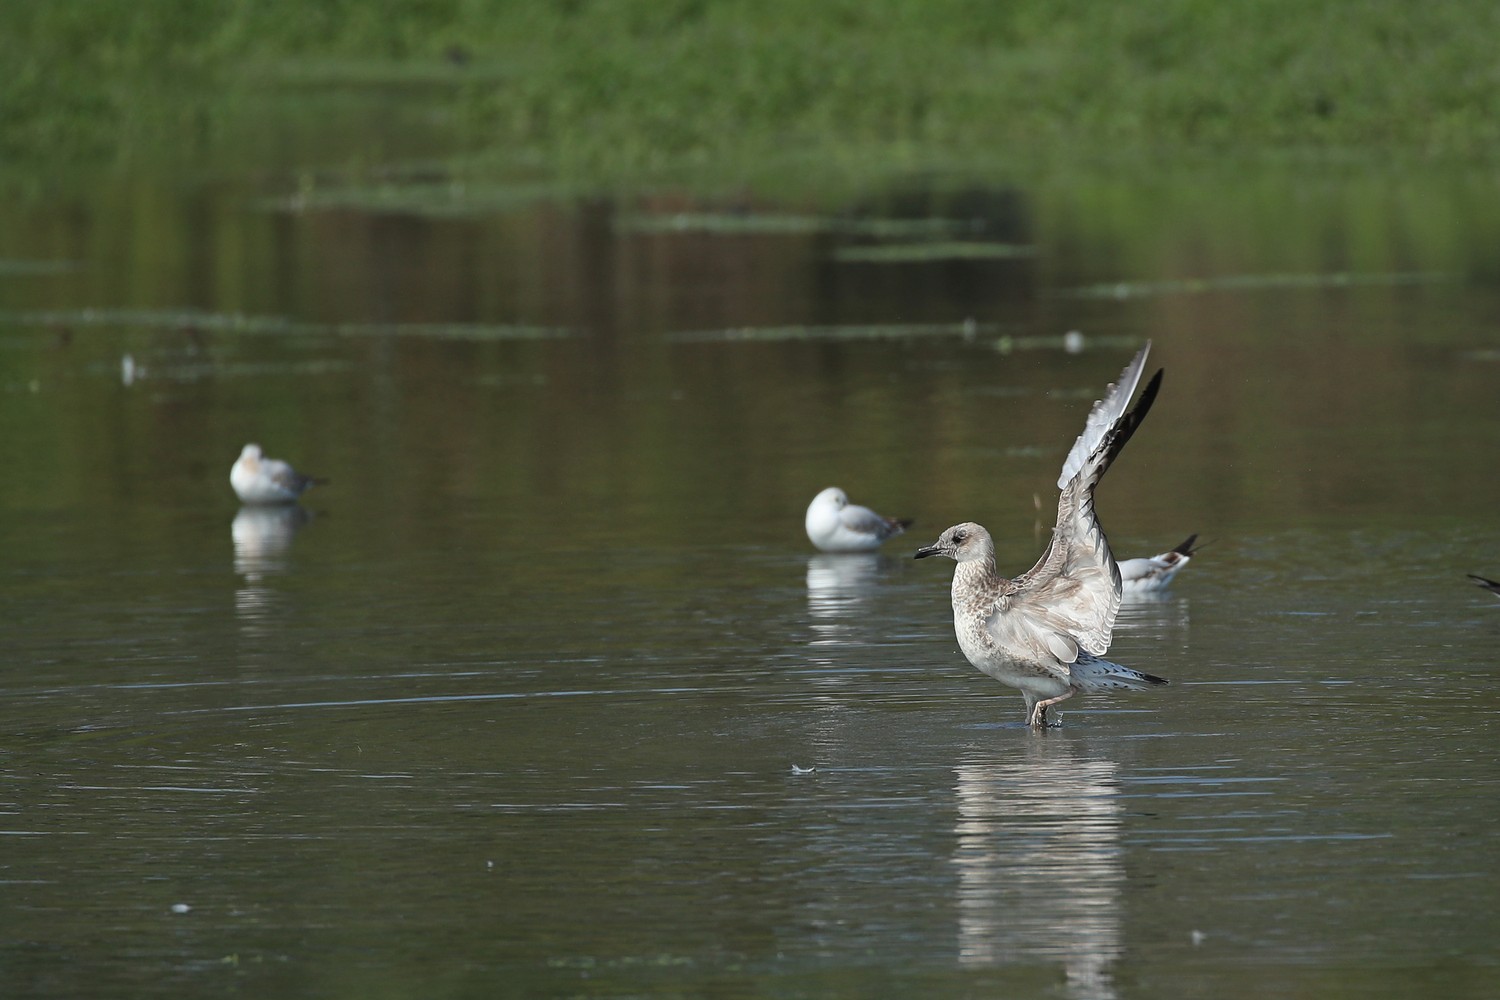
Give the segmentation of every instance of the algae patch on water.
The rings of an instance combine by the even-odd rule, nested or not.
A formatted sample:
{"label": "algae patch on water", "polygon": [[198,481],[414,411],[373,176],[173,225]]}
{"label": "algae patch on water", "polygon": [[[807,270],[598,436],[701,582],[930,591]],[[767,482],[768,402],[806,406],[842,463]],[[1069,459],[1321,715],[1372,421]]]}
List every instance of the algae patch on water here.
{"label": "algae patch on water", "polygon": [[1034,246],[1023,244],[947,241],[942,242],[847,246],[838,248],[834,253],[834,259],[843,262],[881,263],[902,264],[960,260],[1002,260],[1034,257],[1037,251]]}
{"label": "algae patch on water", "polygon": [[397,182],[367,185],[308,185],[291,194],[262,200],[258,206],[269,211],[292,213],[341,210],[422,216],[438,218],[459,218],[513,211],[550,200],[565,200],[575,194],[571,190],[555,184],[511,184],[479,183],[460,180]]}
{"label": "algae patch on water", "polygon": [[805,235],[830,234],[877,239],[933,239],[974,232],[978,223],[971,220],[944,218],[900,218],[757,212],[697,212],[645,213],[624,213],[614,222],[617,230],[633,233],[686,233],[730,236],[753,235]]}

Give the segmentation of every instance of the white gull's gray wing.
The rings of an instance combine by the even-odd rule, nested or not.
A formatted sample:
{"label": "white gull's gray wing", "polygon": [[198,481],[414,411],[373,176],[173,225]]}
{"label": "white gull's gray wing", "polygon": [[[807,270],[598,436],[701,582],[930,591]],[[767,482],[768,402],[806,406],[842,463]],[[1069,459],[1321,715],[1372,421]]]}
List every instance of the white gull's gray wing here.
{"label": "white gull's gray wing", "polygon": [[873,535],[883,540],[903,531],[906,524],[897,519],[886,518],[866,507],[850,504],[840,511],[839,518],[842,525],[846,528],[857,533]]}
{"label": "white gull's gray wing", "polygon": [[313,477],[300,473],[287,462],[275,459],[263,459],[261,465],[263,473],[278,486],[295,494],[299,494],[315,481]]}
{"label": "white gull's gray wing", "polygon": [[1149,341],[1091,410],[1084,429],[1065,460],[1055,528],[1047,549],[1035,565],[1004,588],[988,624],[996,639],[1026,649],[1044,648],[1064,664],[1077,661],[1079,650],[1102,657],[1110,645],[1114,620],[1121,601],[1122,586],[1118,568],[1094,508],[1093,490],[1152,405],[1160,384],[1161,371],[1151,379],[1134,409],[1126,409],[1139,382],[1150,347]]}

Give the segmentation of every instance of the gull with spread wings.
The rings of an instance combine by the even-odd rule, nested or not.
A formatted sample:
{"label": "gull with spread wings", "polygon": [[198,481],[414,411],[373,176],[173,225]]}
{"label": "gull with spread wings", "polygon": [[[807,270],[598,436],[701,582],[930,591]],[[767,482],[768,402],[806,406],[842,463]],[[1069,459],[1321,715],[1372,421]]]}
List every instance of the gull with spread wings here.
{"label": "gull with spread wings", "polygon": [[1002,683],[1019,689],[1025,698],[1027,723],[1035,729],[1047,725],[1046,710],[1079,692],[1112,689],[1144,689],[1167,683],[1161,678],[1105,660],[1122,594],[1122,577],[1094,508],[1094,489],[1150,409],[1161,383],[1161,369],[1150,379],[1134,408],[1126,410],[1141,378],[1150,346],[1148,341],[1090,411],[1085,428],[1067,455],[1058,483],[1060,494],[1056,525],[1046,551],[1029,571],[1011,580],[996,572],[994,542],[984,527],[969,521],[946,529],[934,544],[918,549],[914,558],[942,555],[957,561],[951,591],[955,630],[960,647],[972,665]]}

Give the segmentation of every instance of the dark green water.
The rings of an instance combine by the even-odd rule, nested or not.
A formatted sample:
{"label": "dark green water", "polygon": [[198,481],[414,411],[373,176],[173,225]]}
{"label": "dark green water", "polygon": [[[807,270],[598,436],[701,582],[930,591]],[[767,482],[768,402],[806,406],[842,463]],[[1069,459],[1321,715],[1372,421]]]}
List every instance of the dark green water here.
{"label": "dark green water", "polygon": [[[1499,985],[1496,656],[1500,603],[1464,580],[1466,571],[1500,577],[1494,470],[1500,439],[1500,193],[1486,176],[1315,176],[1267,170],[1180,178],[917,184],[834,205],[702,203],[678,194],[562,202],[533,196],[460,213],[286,200],[292,176],[136,177],[0,204],[0,596],[7,610],[0,684],[0,974],[12,996],[850,996],[1492,996]],[[1195,530],[1210,542],[1165,599],[1126,608],[1113,656],[1173,680],[1160,694],[1093,696],[1067,704],[1062,729],[1039,736],[1017,726],[1022,700],[964,663],[948,620],[948,567],[909,558],[949,523],[975,518],[996,532],[1003,569],[1023,571],[1039,552],[1061,459],[1097,394],[1147,336],[1168,375],[1157,407],[1100,489],[1099,510],[1121,556],[1157,553]],[[818,557],[801,534],[805,503],[828,484],[918,525],[878,558]],[[226,477],[247,440],[332,480],[286,517],[240,514]],[[937,239],[1024,251],[870,252]],[[936,236],[873,222],[938,219]]]}

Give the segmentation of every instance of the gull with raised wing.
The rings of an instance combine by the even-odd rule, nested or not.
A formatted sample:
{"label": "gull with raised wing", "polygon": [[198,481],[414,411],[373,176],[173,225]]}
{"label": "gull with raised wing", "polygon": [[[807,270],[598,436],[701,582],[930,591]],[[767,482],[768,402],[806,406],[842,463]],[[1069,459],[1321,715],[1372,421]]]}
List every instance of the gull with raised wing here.
{"label": "gull with raised wing", "polygon": [[260,505],[294,503],[310,487],[327,481],[300,473],[285,461],[265,457],[259,444],[251,443],[245,445],[230,474],[230,484],[242,503]]}
{"label": "gull with raised wing", "polygon": [[1150,557],[1131,558],[1118,563],[1124,596],[1160,593],[1167,588],[1177,573],[1184,568],[1196,552],[1195,545],[1198,536],[1194,533],[1172,550]]}
{"label": "gull with raised wing", "polygon": [[969,521],[946,529],[934,544],[917,550],[915,559],[941,554],[957,561],[951,591],[955,630],[961,650],[975,667],[1002,683],[1019,689],[1025,699],[1027,724],[1038,730],[1046,725],[1046,710],[1079,692],[1110,689],[1145,689],[1167,682],[1161,678],[1105,660],[1122,594],[1122,577],[1094,508],[1094,488],[1147,414],[1159,390],[1162,373],[1159,369],[1147,384],[1133,410],[1126,410],[1141,378],[1150,346],[1148,341],[1090,411],[1085,428],[1070,450],[1058,481],[1060,494],[1056,524],[1046,551],[1032,568],[1015,579],[1003,579],[996,570],[994,542],[984,527]]}
{"label": "gull with raised wing", "polygon": [[821,491],[808,506],[805,517],[805,530],[811,542],[823,552],[862,552],[875,550],[886,540],[902,533],[911,524],[912,520],[885,517],[866,507],[851,504],[845,491],[837,487],[830,487]]}

